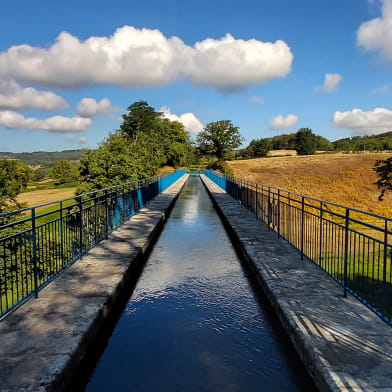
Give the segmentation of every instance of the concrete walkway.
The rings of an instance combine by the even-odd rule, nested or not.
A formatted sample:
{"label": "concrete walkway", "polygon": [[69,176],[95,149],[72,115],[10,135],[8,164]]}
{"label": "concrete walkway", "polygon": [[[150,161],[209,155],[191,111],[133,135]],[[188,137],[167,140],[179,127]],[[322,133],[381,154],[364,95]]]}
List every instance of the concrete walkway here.
{"label": "concrete walkway", "polygon": [[110,313],[129,287],[129,281],[135,273],[139,261],[161,228],[169,211],[189,175],[185,175],[109,236],[108,240],[102,241],[79,261],[74,264],[41,291],[38,299],[31,299],[0,322],[0,392],[20,392],[63,391]]}
{"label": "concrete walkway", "polygon": [[215,204],[232,236],[236,239],[240,251],[249,263],[266,295],[276,312],[296,349],[320,391],[392,391],[392,328],[382,321],[372,312],[353,297],[344,298],[342,288],[311,262],[301,259],[297,251],[259,220],[255,220],[255,215],[249,212],[208,178],[202,175],[202,179],[214,200]]}

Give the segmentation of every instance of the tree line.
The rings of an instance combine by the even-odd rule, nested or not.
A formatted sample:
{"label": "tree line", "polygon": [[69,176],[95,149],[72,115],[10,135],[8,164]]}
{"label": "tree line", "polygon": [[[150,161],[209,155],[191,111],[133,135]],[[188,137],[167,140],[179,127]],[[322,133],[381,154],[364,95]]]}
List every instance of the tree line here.
{"label": "tree line", "polygon": [[264,157],[268,155],[269,151],[274,150],[286,149],[289,150],[296,150],[298,155],[310,155],[315,154],[316,150],[329,151],[335,150],[333,144],[325,138],[316,134],[309,128],[301,128],[296,133],[279,135],[269,138],[253,139],[247,147],[239,151],[238,157],[247,159],[249,158]]}
{"label": "tree line", "polygon": [[296,133],[284,134],[275,136],[268,138],[256,139],[252,140],[248,146],[238,152],[237,157],[246,159],[267,156],[269,151],[274,150],[296,150],[298,155],[309,155],[313,154],[317,151],[340,151],[349,152],[372,151],[387,151],[392,150],[392,132],[388,132],[383,134],[370,136],[357,136],[350,138],[346,138],[331,142],[327,139],[314,133],[310,128],[301,128]]}
{"label": "tree line", "polygon": [[[157,111],[145,101],[138,101],[129,106],[119,128],[107,136],[96,150],[84,150],[78,163],[63,159],[33,171],[24,163],[18,160],[0,160],[0,213],[21,207],[16,202],[16,195],[25,187],[30,179],[37,180],[45,176],[50,176],[59,184],[77,182],[76,195],[153,176],[163,166],[181,167],[198,164],[203,157],[211,158],[208,166],[231,175],[230,168],[224,161],[233,157],[233,151],[238,158],[265,157],[271,149],[295,149],[298,155],[314,154],[317,150],[332,151],[344,147],[351,148],[354,144],[358,146],[363,142],[362,138],[345,139],[332,143],[325,138],[316,134],[309,128],[301,128],[296,133],[279,135],[272,137],[252,140],[247,147],[238,150],[244,140],[237,127],[229,119],[208,123],[193,142],[181,123],[168,120],[161,112]],[[392,159],[377,162],[375,169],[379,177],[376,184],[382,191],[381,200],[385,191],[392,189],[391,169]],[[382,135],[374,136],[385,147],[389,147],[388,137],[392,137],[392,132]],[[369,146],[372,139],[367,137],[366,141]]]}
{"label": "tree line", "polygon": [[73,161],[78,161],[80,160],[85,149],[76,149],[78,150],[73,150],[55,151],[51,152],[47,151],[25,152],[20,153],[6,152],[0,152],[0,159],[17,159],[25,163],[30,166],[41,166],[50,167],[54,163],[62,160]]}

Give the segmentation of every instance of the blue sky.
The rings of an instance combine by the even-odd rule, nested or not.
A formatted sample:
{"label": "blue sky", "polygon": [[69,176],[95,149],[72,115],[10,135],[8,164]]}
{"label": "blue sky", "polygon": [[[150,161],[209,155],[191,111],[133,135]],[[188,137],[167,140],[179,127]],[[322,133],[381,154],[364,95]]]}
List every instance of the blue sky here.
{"label": "blue sky", "polygon": [[238,126],[247,143],[251,140],[295,131],[302,127],[309,127],[330,140],[361,134],[373,134],[392,130],[392,0],[230,0],[104,1],[5,1],[0,16],[0,151],[49,151],[87,147],[93,148],[121,124],[121,116],[129,105],[143,99],[170,118],[181,121],[193,136],[209,122],[228,119]]}

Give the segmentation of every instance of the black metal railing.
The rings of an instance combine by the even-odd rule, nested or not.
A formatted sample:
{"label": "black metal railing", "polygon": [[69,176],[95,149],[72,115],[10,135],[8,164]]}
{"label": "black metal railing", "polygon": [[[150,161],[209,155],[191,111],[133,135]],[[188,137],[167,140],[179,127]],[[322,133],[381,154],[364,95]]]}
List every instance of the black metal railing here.
{"label": "black metal railing", "polygon": [[309,259],[336,280],[343,288],[345,297],[348,291],[374,311],[392,327],[392,219],[352,208],[305,196],[270,186],[228,176],[219,175],[211,171],[203,171],[207,176],[234,198],[254,213],[281,237],[285,239],[299,251],[302,257]]}
{"label": "black metal railing", "polygon": [[29,297],[33,295],[37,296],[40,288],[88,251],[152,199],[184,174],[185,170],[179,170],[173,173],[166,175],[133,182],[81,195],[76,197],[7,213],[0,214],[0,318],[13,309]]}

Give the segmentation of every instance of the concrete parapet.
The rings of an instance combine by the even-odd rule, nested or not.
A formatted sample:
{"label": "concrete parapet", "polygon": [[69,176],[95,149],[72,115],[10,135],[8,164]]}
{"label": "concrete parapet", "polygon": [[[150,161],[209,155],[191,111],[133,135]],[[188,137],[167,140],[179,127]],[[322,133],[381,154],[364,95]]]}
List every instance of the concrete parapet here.
{"label": "concrete parapet", "polygon": [[351,296],[344,298],[342,287],[310,261],[301,260],[299,253],[289,244],[274,232],[204,175],[200,175],[239,251],[248,263],[301,358],[320,391],[373,391],[392,392],[392,328],[382,321],[364,305]]}
{"label": "concrete parapet", "polygon": [[107,240],[103,240],[80,260],[62,273],[41,291],[38,299],[31,299],[6,317],[0,324],[0,392],[20,392],[63,391],[67,386],[79,364],[84,357],[108,316],[118,304],[119,299],[127,289],[127,285],[143,256],[152,242],[156,237],[188,176],[185,175],[154,199],[118,229],[110,234]]}

